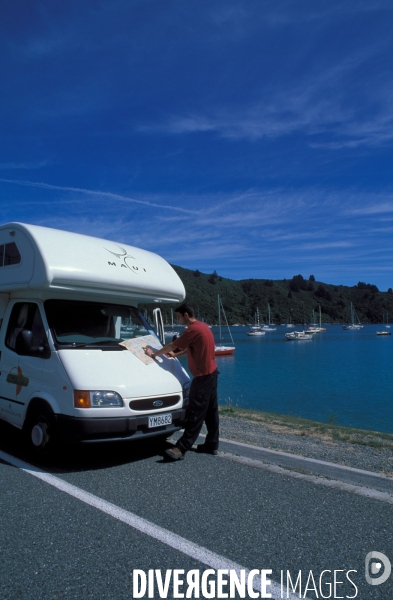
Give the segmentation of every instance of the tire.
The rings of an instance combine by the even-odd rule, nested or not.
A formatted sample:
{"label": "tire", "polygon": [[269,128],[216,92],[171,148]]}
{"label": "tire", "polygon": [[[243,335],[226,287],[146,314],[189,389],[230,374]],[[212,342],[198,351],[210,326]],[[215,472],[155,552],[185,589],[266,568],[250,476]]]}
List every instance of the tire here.
{"label": "tire", "polygon": [[39,457],[45,457],[52,454],[57,444],[57,433],[55,417],[53,412],[47,404],[42,402],[32,407],[27,417],[24,427],[25,438],[29,449],[35,455]]}

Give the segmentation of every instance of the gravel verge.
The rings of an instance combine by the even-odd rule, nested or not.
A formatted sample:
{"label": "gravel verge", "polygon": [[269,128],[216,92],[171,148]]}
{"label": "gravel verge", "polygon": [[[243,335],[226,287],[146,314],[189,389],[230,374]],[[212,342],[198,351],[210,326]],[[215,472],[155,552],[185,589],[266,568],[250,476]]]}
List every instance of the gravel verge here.
{"label": "gravel verge", "polygon": [[314,422],[287,416],[236,409],[220,408],[220,437],[285,452],[383,474],[393,478],[393,435],[361,430]]}

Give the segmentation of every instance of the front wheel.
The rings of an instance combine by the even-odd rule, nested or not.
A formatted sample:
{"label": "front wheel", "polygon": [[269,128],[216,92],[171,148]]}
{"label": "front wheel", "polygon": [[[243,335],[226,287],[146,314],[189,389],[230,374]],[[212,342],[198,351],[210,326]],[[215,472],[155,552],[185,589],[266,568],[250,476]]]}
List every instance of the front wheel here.
{"label": "front wheel", "polygon": [[41,457],[46,456],[52,452],[56,444],[57,438],[56,424],[53,412],[47,405],[41,404],[32,408],[26,420],[24,428],[26,440],[29,448],[36,455]]}

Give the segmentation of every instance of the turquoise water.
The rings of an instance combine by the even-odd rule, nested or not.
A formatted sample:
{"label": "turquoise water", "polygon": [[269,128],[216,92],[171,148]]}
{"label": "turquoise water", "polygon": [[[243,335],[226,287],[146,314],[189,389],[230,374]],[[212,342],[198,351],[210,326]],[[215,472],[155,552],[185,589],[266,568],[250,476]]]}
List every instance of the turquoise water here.
{"label": "turquoise water", "polygon": [[[285,341],[285,333],[292,330],[282,326],[262,337],[251,337],[246,335],[247,327],[230,328],[237,348],[233,356],[216,357],[220,373],[219,382],[219,403],[223,405],[229,403],[235,406],[297,416],[323,422],[332,421],[336,424],[393,433],[393,336],[376,336],[376,330],[383,330],[382,326],[369,325],[358,331],[345,331],[339,326],[327,326],[327,331],[314,335],[312,341]],[[230,344],[229,334],[223,330],[224,343]],[[218,340],[218,328],[213,328],[213,332]]]}

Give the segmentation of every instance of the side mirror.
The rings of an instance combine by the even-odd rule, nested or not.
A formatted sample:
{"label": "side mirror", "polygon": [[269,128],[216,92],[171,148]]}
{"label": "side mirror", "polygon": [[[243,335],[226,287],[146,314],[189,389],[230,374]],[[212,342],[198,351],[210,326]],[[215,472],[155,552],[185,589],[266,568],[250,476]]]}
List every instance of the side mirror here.
{"label": "side mirror", "polygon": [[155,325],[155,329],[157,336],[160,340],[163,346],[165,345],[165,338],[164,327],[161,310],[160,308],[156,308],[153,310],[153,314]]}
{"label": "side mirror", "polygon": [[29,330],[23,330],[18,333],[15,346],[15,350],[19,355],[30,356],[34,356],[42,358],[49,358],[50,354],[50,350],[48,345],[44,345],[40,346],[34,345],[33,341],[33,332]]}
{"label": "side mirror", "polygon": [[15,345],[15,349],[18,354],[21,355],[31,354],[32,349],[33,345],[33,335],[32,331],[28,330],[23,330],[18,333]]}

